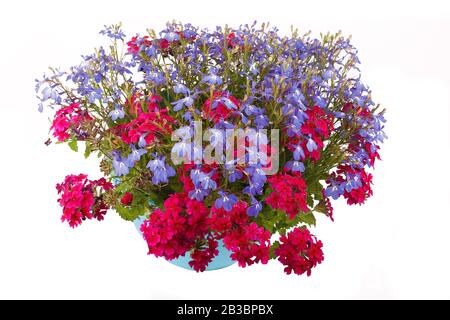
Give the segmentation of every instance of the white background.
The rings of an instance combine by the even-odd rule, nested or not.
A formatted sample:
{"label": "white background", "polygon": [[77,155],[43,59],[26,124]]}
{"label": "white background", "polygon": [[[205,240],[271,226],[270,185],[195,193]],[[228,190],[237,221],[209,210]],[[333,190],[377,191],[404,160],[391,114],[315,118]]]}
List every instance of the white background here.
{"label": "white background", "polygon": [[[0,298],[192,298],[272,299],[351,298],[450,298],[450,258],[449,161],[450,13],[445,1],[280,1],[141,1],[79,1],[2,1],[0,5],[0,272]],[[103,25],[122,21],[129,36],[149,28],[161,29],[165,21],[173,18],[205,27],[228,23],[233,26],[255,20],[271,22],[286,33],[291,24],[317,35],[322,31],[342,31],[353,36],[353,43],[359,49],[364,81],[372,88],[374,100],[388,108],[387,140],[382,150],[383,161],[377,164],[373,197],[363,207],[348,207],[342,202],[335,202],[335,222],[322,218],[314,232],[324,241],[326,261],[314,270],[311,277],[286,276],[278,262],[242,269],[235,266],[223,270],[199,274],[175,267],[162,260],[147,256],[146,247],[131,223],[122,221],[114,212],[109,213],[104,222],[89,221],[74,231],[59,221],[61,210],[56,202],[55,184],[67,174],[84,172],[96,179],[100,174],[94,159],[85,161],[82,155],[71,152],[67,146],[44,146],[49,126],[47,116],[37,113],[33,82],[49,65],[67,67],[80,61],[80,54],[88,53],[104,39],[97,34]]]}

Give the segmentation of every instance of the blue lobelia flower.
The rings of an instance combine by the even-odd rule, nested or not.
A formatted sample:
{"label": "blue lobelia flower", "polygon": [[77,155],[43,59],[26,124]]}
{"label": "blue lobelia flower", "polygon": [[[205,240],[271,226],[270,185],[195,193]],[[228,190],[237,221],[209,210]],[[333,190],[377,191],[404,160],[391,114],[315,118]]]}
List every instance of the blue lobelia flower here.
{"label": "blue lobelia flower", "polygon": [[129,167],[127,161],[123,159],[122,158],[119,153],[113,153],[113,161],[112,163],[114,170],[115,175],[119,176],[126,175],[129,173]]}
{"label": "blue lobelia flower", "polygon": [[220,77],[213,73],[212,73],[208,75],[203,77],[202,81],[211,85],[220,85],[224,82],[223,81]]}
{"label": "blue lobelia flower", "polygon": [[177,94],[182,94],[186,95],[190,92],[189,91],[186,86],[180,83],[177,83],[173,88],[174,92]]}
{"label": "blue lobelia flower", "polygon": [[164,35],[164,39],[165,39],[171,42],[176,41],[178,41],[180,37],[178,36],[180,35],[175,32],[171,31],[170,32],[166,32]]}
{"label": "blue lobelia flower", "polygon": [[211,171],[211,172],[207,174],[203,174],[201,178],[199,180],[201,184],[202,188],[207,190],[209,189],[213,190],[217,188],[217,184],[212,178],[213,173],[214,175],[214,171]]}
{"label": "blue lobelia flower", "polygon": [[225,130],[230,129],[234,129],[235,126],[231,123],[222,119],[221,118],[214,126],[214,128],[219,129]]}
{"label": "blue lobelia flower", "polygon": [[348,192],[350,192],[354,189],[355,189],[359,188],[362,184],[360,177],[358,175],[354,174],[355,175],[348,175],[347,178],[347,182],[345,186],[345,190]]}
{"label": "blue lobelia flower", "polygon": [[314,104],[320,106],[321,108],[325,108],[326,106],[326,101],[320,96],[316,96],[318,97],[314,97]]}
{"label": "blue lobelia flower", "polygon": [[238,108],[235,103],[232,102],[229,98],[225,97],[222,97],[214,101],[212,108],[212,109],[216,108],[219,102],[223,103],[226,107],[227,109],[232,110],[237,110]]}
{"label": "blue lobelia flower", "polygon": [[256,178],[253,176],[249,178],[249,180],[248,185],[243,189],[243,193],[250,194],[248,195],[253,195],[262,194],[262,191],[264,186],[264,182],[261,182],[256,176]]}
{"label": "blue lobelia flower", "polygon": [[258,165],[250,165],[245,168],[245,172],[247,172],[250,177],[252,182],[256,184],[263,185],[267,181],[267,177],[263,169],[262,168],[261,164],[256,164]]}
{"label": "blue lobelia flower", "polygon": [[318,147],[315,141],[310,137],[308,140],[307,144],[306,146],[309,152],[313,152],[313,151],[318,149]]}
{"label": "blue lobelia flower", "polygon": [[189,121],[189,123],[192,119],[193,121],[193,117],[191,113],[191,112],[188,111],[184,113],[183,118],[185,121]]}
{"label": "blue lobelia flower", "polygon": [[295,89],[288,97],[294,104],[304,110],[306,109],[306,107],[304,103],[306,100],[304,96],[299,89]]}
{"label": "blue lobelia flower", "polygon": [[102,89],[98,88],[92,88],[92,89],[85,92],[87,94],[83,94],[88,98],[89,103],[95,103],[96,100],[101,100],[103,97],[103,93]]}
{"label": "blue lobelia flower", "polygon": [[297,145],[294,150],[293,155],[294,156],[294,160],[298,161],[305,158],[305,155],[303,149],[300,145]]}
{"label": "blue lobelia flower", "polygon": [[165,157],[161,156],[163,157],[158,157],[153,160],[150,160],[147,165],[147,167],[151,170],[153,174],[152,181],[153,184],[168,183],[168,178],[174,176],[175,176],[176,173],[174,169],[170,166],[165,163]]}
{"label": "blue lobelia flower", "polygon": [[116,109],[111,111],[109,114],[109,115],[113,121],[116,121],[118,119],[123,119],[125,115],[124,111],[120,108],[116,108]]}
{"label": "blue lobelia flower", "polygon": [[141,135],[138,142],[138,146],[141,148],[144,148],[147,144],[146,140],[145,139],[145,138],[147,134],[142,134],[144,135]]}
{"label": "blue lobelia flower", "polygon": [[337,182],[333,181],[330,186],[329,186],[325,189],[324,193],[326,197],[331,197],[335,200],[337,200],[344,192],[344,185],[342,184],[338,184]]}
{"label": "blue lobelia flower", "polygon": [[262,209],[262,203],[252,196],[251,195],[252,205],[247,208],[247,215],[251,217],[256,217]]}
{"label": "blue lobelia flower", "polygon": [[252,180],[257,182],[261,184],[263,184],[267,181],[267,177],[261,165],[257,165],[254,170],[254,172],[250,175],[252,176]]}
{"label": "blue lobelia flower", "polygon": [[197,166],[197,167],[191,170],[190,173],[190,177],[194,184],[199,184],[201,178],[206,174],[202,171],[201,170],[200,166]]}
{"label": "blue lobelia flower", "polygon": [[323,78],[324,80],[328,80],[332,78],[333,76],[333,71],[329,69],[327,70],[323,73]]}
{"label": "blue lobelia flower", "polygon": [[104,25],[105,29],[104,29],[99,32],[100,34],[105,35],[113,39],[121,40],[125,39],[125,35],[122,30],[121,30],[119,25],[108,26]]}
{"label": "blue lobelia flower", "polygon": [[188,195],[190,199],[194,199],[199,201],[203,201],[205,197],[209,194],[207,191],[200,188],[195,188],[194,190],[190,191]]}
{"label": "blue lobelia flower", "polygon": [[196,38],[198,33],[197,33],[195,28],[193,28],[191,24],[185,24],[184,27],[185,28],[182,32],[183,35],[185,39],[192,39]]}
{"label": "blue lobelia flower", "polygon": [[342,112],[338,111],[337,111],[333,112],[333,113],[336,118],[342,119],[346,117],[346,114]]}
{"label": "blue lobelia flower", "polygon": [[228,181],[232,183],[236,181],[237,180],[241,179],[243,177],[243,173],[241,171],[235,170],[231,170],[233,171],[227,171],[229,172]]}
{"label": "blue lobelia flower", "polygon": [[94,74],[94,80],[96,83],[100,83],[103,78],[103,75],[99,72],[98,72]]}
{"label": "blue lobelia flower", "polygon": [[262,114],[264,113],[263,109],[255,106],[253,105],[247,105],[245,108],[245,112],[248,116],[252,116]]}
{"label": "blue lobelia flower", "polygon": [[266,152],[259,151],[258,148],[254,147],[246,147],[245,150],[247,151],[245,155],[246,159],[246,163],[250,165],[267,165],[269,162],[269,158]]}
{"label": "blue lobelia flower", "polygon": [[128,155],[127,160],[129,166],[132,167],[133,167],[136,162],[140,160],[141,156],[147,153],[147,150],[143,149],[138,149],[133,145],[131,145],[131,153]]}
{"label": "blue lobelia flower", "polygon": [[157,85],[161,85],[165,84],[166,80],[164,73],[157,71],[148,71],[145,76],[145,80],[151,81],[155,83]]}
{"label": "blue lobelia flower", "polygon": [[263,114],[262,114],[255,116],[254,121],[257,128],[260,129],[267,127],[269,125],[269,121],[267,116]]}
{"label": "blue lobelia flower", "polygon": [[172,152],[182,159],[184,159],[188,161],[191,161],[192,157],[192,142],[183,140],[180,142],[178,142],[174,144],[172,148]]}
{"label": "blue lobelia flower", "polygon": [[191,96],[185,96],[187,97],[183,98],[171,103],[174,107],[173,110],[175,111],[179,111],[185,107],[185,106],[190,107],[193,105],[194,101],[193,97]]}
{"label": "blue lobelia flower", "polygon": [[237,202],[237,197],[233,194],[229,194],[222,191],[219,191],[219,193],[220,197],[216,199],[215,203],[215,207],[218,209],[222,208],[226,211],[228,212],[232,210],[233,205]]}
{"label": "blue lobelia flower", "polygon": [[303,172],[305,171],[305,167],[303,163],[304,162],[296,161],[289,161],[285,164],[285,168],[294,172]]}
{"label": "blue lobelia flower", "polygon": [[215,147],[219,144],[217,143],[222,143],[223,145],[225,134],[225,130],[217,129],[210,129],[209,132],[210,136],[209,137],[209,141],[211,146]]}
{"label": "blue lobelia flower", "polygon": [[236,169],[235,162],[236,164],[237,160],[231,160],[225,164],[225,168],[228,174],[228,181],[232,183],[236,181],[236,180],[240,180],[243,176],[243,174],[241,171],[237,170]]}

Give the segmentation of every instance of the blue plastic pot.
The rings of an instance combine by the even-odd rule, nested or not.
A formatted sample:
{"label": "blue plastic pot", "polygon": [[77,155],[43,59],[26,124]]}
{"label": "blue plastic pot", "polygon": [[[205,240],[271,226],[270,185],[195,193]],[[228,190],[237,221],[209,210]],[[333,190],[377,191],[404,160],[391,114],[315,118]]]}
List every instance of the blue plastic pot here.
{"label": "blue plastic pot", "polygon": [[[206,269],[208,271],[216,270],[228,267],[235,263],[237,261],[232,260],[230,256],[231,252],[223,246],[223,242],[219,239],[218,248],[219,254],[210,262]],[[194,271],[194,269],[189,266],[190,254],[186,253],[185,255],[173,260],[166,260],[172,264],[182,268]],[[133,221],[136,228],[142,236],[142,232],[140,231],[140,227],[143,222],[145,218],[144,217],[140,217]]]}

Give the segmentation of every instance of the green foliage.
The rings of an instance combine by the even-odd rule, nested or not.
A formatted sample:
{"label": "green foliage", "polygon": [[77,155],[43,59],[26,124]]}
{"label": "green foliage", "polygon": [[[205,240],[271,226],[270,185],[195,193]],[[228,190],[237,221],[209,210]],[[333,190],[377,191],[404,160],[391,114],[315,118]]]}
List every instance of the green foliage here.
{"label": "green foliage", "polygon": [[[132,190],[127,192],[133,193],[133,198],[132,205],[128,206],[125,206],[120,203],[116,204],[115,208],[118,213],[124,220],[131,221],[135,220],[135,219],[148,213],[154,208],[149,202],[149,197],[141,191],[136,190]],[[118,195],[118,200],[124,195],[122,194]],[[115,193],[117,194],[117,189]]]}
{"label": "green foliage", "polygon": [[292,219],[284,212],[280,210],[275,210],[268,206],[264,206],[262,210],[256,218],[254,218],[258,225],[262,226],[267,230],[273,233],[277,232],[281,234],[285,234],[290,228],[297,226],[300,224],[316,225],[316,220],[314,214],[310,211],[305,213],[301,212],[299,213]]}
{"label": "green foliage", "polygon": [[85,147],[84,157],[87,158],[89,157],[92,151],[92,148],[90,143],[88,142],[86,142]]}
{"label": "green foliage", "polygon": [[78,152],[78,144],[76,140],[70,140],[72,141],[68,142],[68,147],[69,145],[70,149],[76,152]]}
{"label": "green foliage", "polygon": [[116,205],[115,209],[122,219],[129,221],[133,221],[139,217],[147,213],[149,211],[148,210],[147,206],[135,205],[133,202],[133,206],[128,206],[126,207],[120,204]]}
{"label": "green foliage", "polygon": [[316,181],[312,181],[307,187],[307,191],[309,195],[313,195],[314,196],[314,200],[321,200],[323,197],[323,192],[322,194],[323,188],[323,187],[320,181],[314,180]]}
{"label": "green foliage", "polygon": [[274,241],[271,246],[270,249],[270,259],[276,259],[277,257],[275,253],[275,252],[278,248],[280,246],[280,242],[278,241]]}
{"label": "green foliage", "polygon": [[116,186],[114,190],[114,194],[116,199],[120,200],[127,191],[133,195],[133,200],[130,206],[125,206],[118,201],[115,206],[116,211],[123,219],[128,221],[132,221],[139,217],[147,214],[153,210],[158,206],[157,202],[159,198],[155,193],[142,190],[136,188],[132,180],[128,179],[129,180],[120,181]]}
{"label": "green foliage", "polygon": [[298,214],[300,222],[307,224],[311,226],[315,226],[316,224],[316,219],[312,211],[302,214]]}

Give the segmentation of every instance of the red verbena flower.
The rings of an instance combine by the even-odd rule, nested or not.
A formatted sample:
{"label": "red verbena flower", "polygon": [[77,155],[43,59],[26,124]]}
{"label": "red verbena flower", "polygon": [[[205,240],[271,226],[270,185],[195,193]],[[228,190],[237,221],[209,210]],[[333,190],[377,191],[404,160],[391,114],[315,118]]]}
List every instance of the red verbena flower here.
{"label": "red verbena flower", "polygon": [[226,120],[232,116],[237,117],[238,115],[234,112],[240,108],[241,102],[236,98],[224,92],[216,92],[213,94],[212,103],[211,99],[207,99],[203,105],[202,109],[204,118],[213,120],[215,124],[216,123],[223,119]]}
{"label": "red verbena flower", "polygon": [[217,256],[219,252],[217,248],[218,248],[218,242],[213,239],[208,239],[207,247],[202,249],[198,248],[194,250],[191,254],[191,260],[189,264],[195,271],[200,272],[205,271],[208,265],[213,259],[213,258]]}
{"label": "red verbena flower", "polygon": [[232,251],[231,258],[238,262],[239,266],[243,267],[260,262],[264,264],[267,263],[270,257],[270,232],[259,226],[254,222],[250,222],[247,212],[247,203],[239,200],[232,208],[232,210],[228,212],[222,208],[218,209],[212,206],[208,224],[209,228],[213,231],[217,239],[222,239],[225,246],[228,250]]}
{"label": "red verbena flower", "polygon": [[103,193],[113,188],[112,184],[103,178],[98,180],[89,180],[86,175],[83,174],[66,176],[64,182],[56,185],[56,188],[60,197],[58,200],[59,204],[63,207],[63,214],[61,218],[62,221],[67,221],[71,227],[75,227],[82,223],[83,220],[95,218],[101,221],[109,208],[103,201]]}
{"label": "red verbena flower", "polygon": [[309,211],[306,201],[307,201],[306,184],[300,174],[291,175],[289,174],[282,174],[273,175],[273,176],[268,179],[272,191],[267,198],[266,201],[272,208],[284,211],[291,219],[301,212],[305,212]]}
{"label": "red verbena flower", "polygon": [[330,114],[326,114],[324,110],[318,106],[314,106],[309,109],[305,112],[308,116],[301,128],[302,134],[318,134],[325,139],[329,137],[330,134],[333,129],[333,122],[334,116]]}
{"label": "red verbena flower", "polygon": [[[305,154],[305,158],[309,158],[316,161],[320,160],[320,155],[324,145],[323,140],[328,139],[334,127],[333,122],[334,116],[330,114],[326,114],[324,110],[318,106],[314,106],[306,110],[307,118],[301,127],[301,133],[305,136],[294,136],[289,138],[287,146],[293,152],[296,146],[300,145]],[[308,147],[308,142],[313,144],[315,148]]]}
{"label": "red verbena flower", "polygon": [[141,46],[151,46],[153,41],[149,40],[149,36],[140,37],[136,36],[133,36],[131,40],[127,42],[128,50],[129,53],[135,54],[139,53]]}
{"label": "red verbena flower", "polygon": [[66,141],[73,134],[79,139],[83,139],[84,133],[80,130],[80,126],[83,122],[92,120],[92,117],[85,111],[81,109],[79,103],[73,103],[68,106],[63,107],[56,112],[51,128],[53,131],[53,136],[60,142]]}
{"label": "red verbena flower", "polygon": [[309,277],[312,269],[323,261],[322,242],[312,235],[307,228],[302,227],[294,229],[286,235],[282,235],[280,238],[280,246],[275,250],[275,254],[280,262],[285,266],[285,272],[288,274],[294,273],[300,275],[306,272]]}
{"label": "red verbena flower", "polygon": [[228,48],[233,48],[239,45],[239,39],[233,31],[232,33],[228,34],[227,38],[226,39]]}
{"label": "red verbena flower", "polygon": [[323,194],[323,198],[325,202],[326,212],[325,214],[334,222],[333,211],[334,211],[333,207],[331,203],[331,200],[324,195]]}
{"label": "red verbena flower", "polygon": [[171,43],[166,39],[160,39],[158,43],[161,49],[163,50],[167,50],[169,47]]}
{"label": "red verbena flower", "polygon": [[343,176],[349,177],[357,175],[361,184],[361,186],[350,191],[345,190],[344,197],[349,205],[359,204],[363,204],[373,193],[371,186],[373,177],[372,174],[368,173],[362,168],[352,168],[347,165],[339,165],[337,173],[338,173],[337,180],[341,182],[346,180]]}
{"label": "red verbena flower", "polygon": [[269,231],[265,230],[263,227],[259,227],[255,222],[251,222],[251,223],[232,230],[223,238],[223,243],[228,250],[232,251],[231,258],[237,261],[240,267],[245,267],[259,262],[266,264],[270,258],[270,239],[271,235]]}
{"label": "red verbena flower", "polygon": [[184,193],[176,193],[169,196],[164,203],[164,210],[157,208],[141,226],[141,230],[149,248],[149,253],[159,257],[163,257],[170,261],[183,255],[193,247],[198,239],[204,239],[208,229],[206,222],[209,211],[203,203],[195,200],[189,199]]}
{"label": "red verbena flower", "polygon": [[126,192],[122,197],[120,201],[123,205],[128,206],[132,203],[133,199],[133,194],[129,192]]}
{"label": "red verbena flower", "polygon": [[344,198],[346,198],[349,205],[358,204],[363,204],[367,199],[368,198],[373,195],[373,192],[371,187],[372,181],[372,174],[368,173],[367,174],[364,170],[360,170],[360,177],[362,185],[359,188],[351,190],[350,192],[344,192]]}
{"label": "red verbena flower", "polygon": [[215,233],[218,238],[222,238],[229,232],[234,228],[239,228],[243,226],[249,222],[249,218],[247,214],[247,203],[242,201],[238,201],[232,208],[230,212],[225,211],[225,209],[221,208],[219,209],[214,206],[211,209],[211,213],[209,219],[208,224],[211,230]]}
{"label": "red verbena flower", "polygon": [[113,130],[116,134],[120,136],[123,142],[127,144],[137,143],[141,137],[144,137],[146,143],[150,144],[156,141],[158,137],[166,137],[171,135],[172,131],[172,125],[176,123],[175,119],[168,115],[168,110],[160,108],[158,104],[160,97],[152,97],[145,106],[146,111],[142,110],[143,104],[136,101],[132,101],[131,107],[138,117],[128,123],[119,125],[114,127]]}

